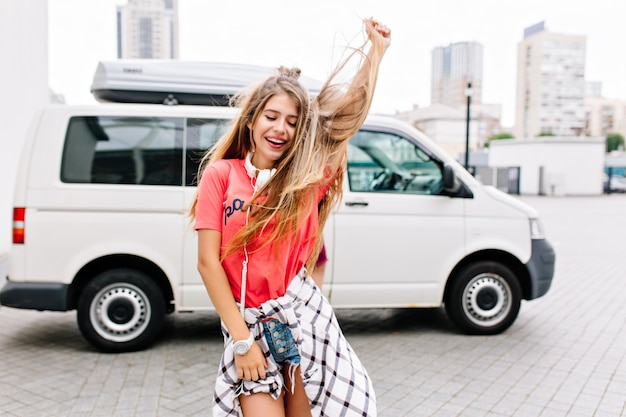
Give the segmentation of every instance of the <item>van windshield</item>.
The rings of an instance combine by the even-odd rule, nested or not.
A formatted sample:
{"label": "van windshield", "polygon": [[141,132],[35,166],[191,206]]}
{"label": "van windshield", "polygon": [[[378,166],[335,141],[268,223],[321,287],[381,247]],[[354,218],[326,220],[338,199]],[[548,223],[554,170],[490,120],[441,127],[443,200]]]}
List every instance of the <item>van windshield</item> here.
{"label": "van windshield", "polygon": [[357,133],[350,141],[348,152],[348,175],[351,192],[387,192],[417,194],[439,194],[442,189],[442,175],[440,165],[417,145],[405,138],[392,133],[362,130]]}

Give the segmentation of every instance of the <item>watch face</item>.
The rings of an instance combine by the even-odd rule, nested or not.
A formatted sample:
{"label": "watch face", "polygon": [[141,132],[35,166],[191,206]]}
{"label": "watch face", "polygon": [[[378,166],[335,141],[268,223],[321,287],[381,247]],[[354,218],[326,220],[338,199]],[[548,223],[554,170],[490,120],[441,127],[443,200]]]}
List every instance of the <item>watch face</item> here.
{"label": "watch face", "polygon": [[248,352],[249,348],[249,347],[245,341],[240,341],[236,343],[235,342],[234,349],[235,353],[239,355],[244,355]]}

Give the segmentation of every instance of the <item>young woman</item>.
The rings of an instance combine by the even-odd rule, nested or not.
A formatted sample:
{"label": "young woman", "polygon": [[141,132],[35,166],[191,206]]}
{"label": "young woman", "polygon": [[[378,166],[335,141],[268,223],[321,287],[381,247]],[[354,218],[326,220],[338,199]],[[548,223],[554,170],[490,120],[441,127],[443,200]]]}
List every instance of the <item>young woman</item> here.
{"label": "young woman", "polygon": [[[300,70],[280,67],[278,73],[237,98],[236,103],[241,110],[228,133],[205,155],[199,173],[201,177],[192,211],[198,236],[198,268],[210,297],[221,319],[225,346],[215,387],[213,416],[320,416],[376,416],[374,391],[367,373],[341,332],[331,306],[306,272],[312,270],[322,245],[322,229],[333,204],[340,199],[348,141],[358,130],[366,118],[373,95],[380,62],[390,43],[390,30],[372,18],[364,21],[368,41],[339,65],[313,101],[299,81]],[[344,84],[337,82],[338,76],[354,58],[359,58],[358,67],[352,80]]]}

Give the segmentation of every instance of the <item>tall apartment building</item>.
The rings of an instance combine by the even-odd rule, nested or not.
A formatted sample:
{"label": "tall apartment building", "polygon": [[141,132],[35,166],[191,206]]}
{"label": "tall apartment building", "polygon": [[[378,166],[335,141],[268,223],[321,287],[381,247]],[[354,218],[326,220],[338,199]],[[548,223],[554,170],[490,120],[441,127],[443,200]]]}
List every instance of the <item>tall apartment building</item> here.
{"label": "tall apartment building", "polygon": [[175,59],[179,58],[178,37],[178,23],[177,0],[128,0],[127,5],[117,6],[117,18],[118,58],[129,59]]}
{"label": "tall apartment building", "polygon": [[585,79],[586,36],[551,33],[545,30],[544,21],[524,29],[524,38],[518,45],[516,112],[514,134],[516,138],[529,138],[544,134],[552,134],[558,136],[580,136],[585,132],[585,106],[584,102],[586,86]]}
{"label": "tall apartment building", "polygon": [[466,106],[467,100],[467,91],[468,83],[471,83],[471,104],[482,104],[483,58],[483,46],[476,42],[457,42],[444,47],[437,47],[432,50],[431,87],[431,104],[442,104],[456,108]]}

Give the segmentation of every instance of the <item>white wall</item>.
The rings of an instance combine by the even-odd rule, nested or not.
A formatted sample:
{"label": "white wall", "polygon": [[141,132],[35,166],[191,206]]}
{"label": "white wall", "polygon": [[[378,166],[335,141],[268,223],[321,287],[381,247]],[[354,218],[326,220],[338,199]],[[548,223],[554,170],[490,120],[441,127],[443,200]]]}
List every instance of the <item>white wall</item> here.
{"label": "white wall", "polygon": [[[489,167],[498,167],[517,166],[521,167],[520,178],[520,194],[538,195],[541,191],[547,195],[599,195],[603,193],[603,176],[605,152],[605,138],[571,138],[547,137],[541,138],[518,140],[514,139],[493,141],[490,143],[489,160]],[[540,167],[543,167],[543,190],[540,190]]]}
{"label": "white wall", "polygon": [[48,84],[48,7],[47,0],[0,0],[0,54],[2,61],[0,68],[0,89],[2,96],[0,103],[0,258],[9,249],[11,236],[13,184],[22,143],[35,110],[49,101]]}

